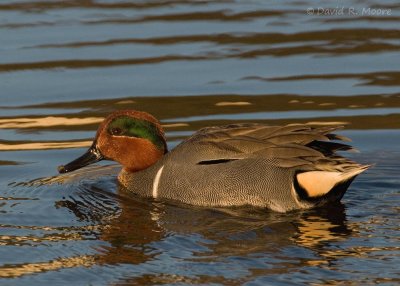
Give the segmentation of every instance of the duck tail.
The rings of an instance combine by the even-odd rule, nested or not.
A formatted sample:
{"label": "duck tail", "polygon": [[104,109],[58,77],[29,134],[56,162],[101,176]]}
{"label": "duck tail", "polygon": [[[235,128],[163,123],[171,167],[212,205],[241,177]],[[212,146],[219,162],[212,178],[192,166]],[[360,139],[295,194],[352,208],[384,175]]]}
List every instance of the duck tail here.
{"label": "duck tail", "polygon": [[335,170],[331,171],[319,170],[302,172],[295,174],[294,186],[300,198],[307,200],[318,200],[326,198],[332,198],[339,201],[343,196],[349,186],[356,176],[368,169],[372,165],[358,165],[358,164],[344,171]]}

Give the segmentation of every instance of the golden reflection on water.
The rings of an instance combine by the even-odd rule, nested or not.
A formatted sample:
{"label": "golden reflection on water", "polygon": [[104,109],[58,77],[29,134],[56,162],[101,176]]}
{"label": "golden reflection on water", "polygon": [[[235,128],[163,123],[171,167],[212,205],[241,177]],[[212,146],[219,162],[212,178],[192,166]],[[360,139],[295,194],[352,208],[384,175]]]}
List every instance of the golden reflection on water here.
{"label": "golden reflection on water", "polygon": [[[247,257],[251,256],[272,255],[273,257],[282,250],[295,245],[311,250],[315,256],[308,259],[298,259],[292,256],[275,263],[275,267],[257,268],[249,270],[255,275],[288,274],[294,269],[310,266],[331,269],[332,262],[345,257],[368,258],[374,253],[379,256],[379,251],[400,251],[398,246],[371,247],[367,246],[346,246],[333,248],[329,245],[358,236],[362,226],[355,223],[347,224],[343,205],[328,211],[323,210],[288,214],[260,213],[248,217],[238,210],[234,210],[221,213],[205,209],[195,209],[122,197],[118,199],[119,210],[113,211],[111,215],[96,213],[95,205],[105,204],[98,196],[94,196],[89,200],[65,200],[57,202],[58,207],[66,207],[80,219],[89,208],[93,216],[100,215],[104,221],[96,226],[61,228],[33,227],[32,229],[63,232],[39,236],[0,236],[1,245],[34,245],[38,243],[85,240],[85,236],[92,231],[99,233],[99,241],[106,242],[93,247],[98,253],[92,255],[81,255],[60,258],[39,262],[0,266],[0,277],[9,278],[50,271],[55,271],[65,268],[89,267],[96,265],[113,265],[124,264],[135,265],[144,264],[156,258],[157,253],[168,252],[168,249],[160,249],[156,252],[152,251],[158,242],[173,243],[168,241],[168,237],[179,236],[194,232],[201,240],[200,245],[209,249],[205,252],[190,250],[190,246],[186,251],[192,251],[190,260],[205,263],[214,261],[217,256],[219,260],[242,256]],[[147,278],[158,282],[189,281],[185,276],[176,277],[166,274]],[[195,281],[202,280],[205,284],[211,280],[197,277]],[[120,190],[119,195],[125,196],[124,190]]]}
{"label": "golden reflection on water", "polygon": [[[70,102],[48,103],[35,106],[21,106],[21,112],[26,108],[54,108],[61,109],[64,113],[57,116],[30,116],[0,117],[0,131],[8,129],[25,134],[38,134],[42,131],[61,131],[65,132],[84,131],[95,132],[99,124],[111,111],[121,109],[130,109],[143,110],[151,113],[161,120],[163,128],[179,131],[194,131],[206,126],[229,124],[233,122],[258,122],[273,125],[300,123],[349,125],[350,129],[377,129],[400,128],[400,114],[396,113],[389,108],[400,108],[400,95],[380,96],[382,95],[346,97],[309,96],[273,95],[258,96],[217,95],[213,96],[194,96],[177,98],[173,97],[161,97],[125,98]],[[389,107],[386,114],[378,115],[363,114],[351,116],[339,116],[308,118],[266,119],[261,117],[256,120],[244,120],[240,118],[240,114],[248,114],[256,112],[281,111],[306,112],[342,109],[369,109]],[[47,141],[37,137],[32,140],[20,140],[9,138],[0,141],[0,151],[39,150],[88,147],[91,143],[93,132],[85,138],[60,141]],[[234,115],[239,119],[213,119],[206,116],[223,114]],[[185,117],[192,116],[205,116],[203,120],[185,122]],[[78,115],[74,113],[65,113],[70,108],[86,108]],[[176,140],[183,138],[173,136],[168,139]],[[168,118],[168,122],[162,121]]]}
{"label": "golden reflection on water", "polygon": [[46,262],[29,263],[17,265],[9,266],[7,265],[0,267],[0,277],[5,278],[17,277],[25,275],[33,274],[41,272],[52,271],[56,271],[65,268],[89,267],[95,264],[95,260],[93,256],[87,255],[80,256],[70,257],[64,258],[60,258]]}
{"label": "golden reflection on water", "polygon": [[48,116],[47,117],[31,118],[18,118],[0,119],[0,129],[10,129],[17,128],[15,129],[24,128],[35,128],[57,126],[64,126],[62,125],[71,126],[77,126],[92,124],[101,122],[104,118],[100,117],[73,118]]}
{"label": "golden reflection on water", "polygon": [[66,141],[67,142],[41,142],[13,144],[8,144],[0,143],[0,151],[9,151],[30,150],[42,150],[57,149],[76,148],[87,147],[91,145],[93,141],[74,141],[70,142]]}
{"label": "golden reflection on water", "polygon": [[51,241],[54,242],[59,242],[65,240],[74,240],[74,241],[83,239],[82,235],[74,232],[70,232],[72,233],[57,233],[47,234],[43,236],[18,236],[0,235],[0,245],[12,245],[16,246],[31,245],[31,243],[42,243]]}
{"label": "golden reflection on water", "polygon": [[298,230],[299,234],[296,238],[296,242],[306,247],[313,247],[322,243],[332,241],[336,241],[345,240],[347,237],[338,235],[333,229],[338,226],[338,225],[326,219],[320,217],[314,216],[310,216],[304,221],[300,221],[298,226]]}
{"label": "golden reflection on water", "polygon": [[253,103],[243,101],[239,101],[233,102],[221,101],[223,102],[219,102],[214,105],[219,106],[243,106],[250,105]]}
{"label": "golden reflection on water", "polygon": [[[104,119],[104,117],[91,117],[73,118],[61,117],[47,116],[49,117],[37,118],[14,118],[0,119],[0,129],[19,129],[42,128],[58,126],[80,126],[96,124],[102,122]],[[162,128],[166,128],[189,126],[185,123],[172,123],[170,124],[162,124]]]}

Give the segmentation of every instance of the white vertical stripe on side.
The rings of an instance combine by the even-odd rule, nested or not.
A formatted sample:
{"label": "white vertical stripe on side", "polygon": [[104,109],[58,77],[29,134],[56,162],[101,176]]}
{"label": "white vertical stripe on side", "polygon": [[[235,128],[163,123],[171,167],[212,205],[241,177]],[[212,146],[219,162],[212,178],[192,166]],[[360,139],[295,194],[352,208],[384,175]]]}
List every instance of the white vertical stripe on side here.
{"label": "white vertical stripe on side", "polygon": [[158,196],[158,188],[160,179],[164,166],[162,166],[158,171],[153,182],[153,187],[152,192],[153,198],[157,198]]}

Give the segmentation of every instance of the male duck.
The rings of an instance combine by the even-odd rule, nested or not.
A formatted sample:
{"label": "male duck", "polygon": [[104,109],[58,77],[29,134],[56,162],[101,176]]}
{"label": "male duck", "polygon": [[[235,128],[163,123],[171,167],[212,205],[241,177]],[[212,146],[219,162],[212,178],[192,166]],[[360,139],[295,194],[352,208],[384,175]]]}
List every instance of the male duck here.
{"label": "male duck", "polygon": [[330,133],[341,126],[323,126],[315,127],[305,124],[294,124],[283,126],[270,126],[255,123],[235,124],[203,128],[169,152],[161,125],[157,119],[145,112],[126,110],[113,112],[100,125],[93,143],[86,153],[74,161],[58,168],[59,173],[69,172],[104,159],[114,160],[122,164],[123,168],[118,178],[123,187],[136,194],[149,197],[175,200],[189,204],[210,207],[250,205],[264,207],[281,212],[317,206],[330,202],[339,201],[355,177],[369,167],[339,156],[334,152],[352,150],[351,146],[330,140],[350,140],[345,137]]}

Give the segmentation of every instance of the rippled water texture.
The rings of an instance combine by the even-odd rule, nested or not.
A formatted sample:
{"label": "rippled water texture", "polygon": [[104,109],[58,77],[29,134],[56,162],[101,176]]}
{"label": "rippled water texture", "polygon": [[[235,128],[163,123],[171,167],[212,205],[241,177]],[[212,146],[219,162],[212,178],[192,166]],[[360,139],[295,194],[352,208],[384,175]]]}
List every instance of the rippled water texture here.
{"label": "rippled water texture", "polygon": [[[400,105],[400,6],[398,1],[344,1],[340,5],[327,1],[155,0],[151,1],[95,0],[80,1],[68,0],[2,0],[0,7],[0,285],[120,285],[244,285],[400,285],[400,181],[399,177]],[[343,134],[354,139],[353,143],[361,152],[350,156],[363,163],[376,164],[352,184],[341,204],[322,209],[281,214],[258,209],[205,209],[134,198],[118,190],[116,178],[120,166],[108,162],[62,176],[56,175],[56,166],[74,159],[89,146],[98,124],[110,111],[127,108],[145,110],[159,118],[165,128],[171,148],[200,127],[235,122],[262,122],[270,124],[283,124],[297,122],[340,122],[347,125]]]}

